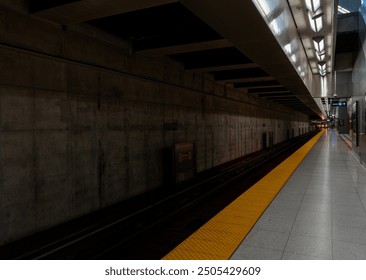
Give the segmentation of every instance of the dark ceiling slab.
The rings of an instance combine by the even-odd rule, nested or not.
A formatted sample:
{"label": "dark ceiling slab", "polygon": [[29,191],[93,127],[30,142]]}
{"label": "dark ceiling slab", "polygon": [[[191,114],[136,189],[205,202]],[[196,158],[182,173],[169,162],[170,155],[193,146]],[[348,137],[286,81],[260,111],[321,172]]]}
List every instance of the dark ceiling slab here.
{"label": "dark ceiling slab", "polygon": [[224,80],[245,79],[249,78],[266,77],[270,77],[266,72],[259,68],[256,68],[252,69],[246,69],[232,70],[222,71],[212,72],[213,75],[215,80]]}
{"label": "dark ceiling slab", "polygon": [[46,0],[48,1],[42,0],[29,0],[29,11],[30,13],[34,13],[40,11],[64,5],[76,2],[79,2],[79,0]]}
{"label": "dark ceiling slab", "polygon": [[[36,0],[30,0],[31,2],[38,3],[42,5],[35,9],[34,15],[35,15],[47,20],[66,25],[79,23],[106,17],[154,7],[177,2],[179,0],[125,0],[121,1],[111,0],[91,0],[69,1],[51,1],[51,5],[43,4]],[[43,1],[47,3],[49,1]]]}
{"label": "dark ceiling slab", "polygon": [[290,92],[281,92],[277,93],[266,93],[258,94],[259,97],[271,97],[275,96],[280,97],[292,96],[292,93]]}
{"label": "dark ceiling slab", "polygon": [[239,83],[235,83],[234,86],[236,88],[248,88],[259,87],[276,86],[276,85],[281,86],[279,85],[281,84],[276,81],[267,81],[263,82],[257,82]]}
{"label": "dark ceiling slab", "polygon": [[359,36],[358,32],[349,32],[347,33],[342,33],[337,35],[336,45],[335,52],[337,53],[356,52],[359,50],[360,46]]}
{"label": "dark ceiling slab", "polygon": [[280,91],[278,92],[289,91],[284,87],[269,87],[267,88],[253,88],[248,90],[248,93],[258,93],[269,92],[273,92]]}
{"label": "dark ceiling slab", "polygon": [[187,70],[202,68],[207,68],[211,67],[228,65],[243,64],[248,64],[253,62],[234,47],[230,47],[226,48],[213,49],[195,52],[185,53],[180,54],[172,55],[170,57],[183,63]]}
{"label": "dark ceiling slab", "polygon": [[142,50],[138,51],[138,53],[143,55],[150,56],[162,56],[178,54],[182,53],[186,53],[197,52],[207,50],[221,48],[230,47],[234,46],[231,43],[224,39],[220,39],[218,40],[214,40],[202,42],[197,42],[193,43],[176,45],[172,46],[158,48]]}
{"label": "dark ceiling slab", "polygon": [[137,51],[142,50],[174,46],[181,44],[188,44],[196,42],[202,42],[223,39],[220,35],[182,5],[178,3],[164,5],[150,8],[89,21],[88,23],[124,39],[130,40]]}

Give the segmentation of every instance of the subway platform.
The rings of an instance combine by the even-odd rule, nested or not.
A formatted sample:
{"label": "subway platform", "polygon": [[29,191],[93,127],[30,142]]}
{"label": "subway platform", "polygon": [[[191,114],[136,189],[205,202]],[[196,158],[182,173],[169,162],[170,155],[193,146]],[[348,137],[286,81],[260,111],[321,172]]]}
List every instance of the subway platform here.
{"label": "subway platform", "polygon": [[236,260],[245,259],[262,260],[271,259],[275,260],[286,259],[310,259],[343,260],[366,259],[366,170],[357,160],[349,148],[335,130],[325,130],[303,147],[252,187],[173,250],[163,259],[231,259]]}

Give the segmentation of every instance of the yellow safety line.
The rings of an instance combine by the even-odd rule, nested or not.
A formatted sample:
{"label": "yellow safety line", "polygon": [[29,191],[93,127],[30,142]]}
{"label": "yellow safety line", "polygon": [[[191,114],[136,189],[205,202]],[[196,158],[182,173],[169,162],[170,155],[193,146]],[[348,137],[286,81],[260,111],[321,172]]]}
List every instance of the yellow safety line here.
{"label": "yellow safety line", "polygon": [[164,257],[163,260],[220,260],[229,259],[233,253],[284,185],[288,179],[325,131],[321,131],[284,161],[275,168],[216,215],[181,243]]}

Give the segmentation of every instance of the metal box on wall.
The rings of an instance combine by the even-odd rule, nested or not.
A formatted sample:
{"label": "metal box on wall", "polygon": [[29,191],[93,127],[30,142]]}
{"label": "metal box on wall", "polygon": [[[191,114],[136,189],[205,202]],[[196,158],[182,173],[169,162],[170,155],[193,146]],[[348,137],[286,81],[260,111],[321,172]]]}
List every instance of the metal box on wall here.
{"label": "metal box on wall", "polygon": [[194,177],[196,170],[196,161],[195,142],[187,142],[185,143],[179,143],[175,144],[173,150],[174,164],[174,168],[175,182],[178,183],[191,179]]}

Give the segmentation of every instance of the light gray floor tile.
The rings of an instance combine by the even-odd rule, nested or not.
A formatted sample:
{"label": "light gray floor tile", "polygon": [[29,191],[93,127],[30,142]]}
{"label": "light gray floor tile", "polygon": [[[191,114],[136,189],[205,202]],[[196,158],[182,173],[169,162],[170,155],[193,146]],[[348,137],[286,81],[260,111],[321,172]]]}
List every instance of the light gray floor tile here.
{"label": "light gray floor tile", "polygon": [[278,208],[289,209],[292,211],[296,210],[296,211],[300,208],[301,202],[301,201],[292,200],[276,199],[271,203],[270,207],[274,207],[278,209]]}
{"label": "light gray floor tile", "polygon": [[297,212],[299,208],[300,207],[291,207],[291,205],[287,205],[286,203],[280,203],[274,202],[276,203],[271,203],[269,207],[268,207],[266,211],[270,211],[275,213],[279,213],[279,215],[281,215],[285,213],[289,214],[293,214],[295,217]]}
{"label": "light gray floor tile", "polygon": [[272,209],[267,208],[265,212],[263,213],[261,217],[266,218],[285,219],[292,221],[294,221],[296,217],[296,211],[287,212],[286,209],[281,209],[274,211],[270,210]]}
{"label": "light gray floor tile", "polygon": [[351,187],[341,186],[333,186],[332,189],[333,192],[338,192],[342,193],[347,192],[356,193],[356,188],[352,186]]}
{"label": "light gray floor tile", "polygon": [[281,250],[275,250],[264,248],[260,248],[247,245],[244,246],[240,247],[239,247],[231,257],[230,259],[233,260],[280,260],[282,256],[283,251]]}
{"label": "light gray floor tile", "polygon": [[297,254],[289,253],[285,252],[282,257],[283,260],[320,260],[324,259],[324,258],[317,256],[313,256]]}
{"label": "light gray floor tile", "polygon": [[366,245],[335,240],[333,242],[333,259],[338,260],[366,260]]}
{"label": "light gray floor tile", "polygon": [[300,210],[303,211],[308,211],[323,212],[327,212],[329,215],[331,211],[331,204],[330,202],[316,201],[304,201],[301,205]]}
{"label": "light gray floor tile", "polygon": [[290,233],[291,230],[294,222],[293,220],[274,218],[260,218],[256,224],[255,223],[254,229],[258,230],[262,230],[278,232],[285,233]]}
{"label": "light gray floor tile", "polygon": [[337,215],[342,215],[355,216],[366,217],[366,213],[364,208],[360,206],[358,207],[351,206],[345,205],[337,205],[339,206],[335,207],[336,204],[332,205],[332,214]]}
{"label": "light gray floor tile", "polygon": [[332,259],[332,240],[330,239],[306,236],[295,234],[291,234],[288,242],[285,249],[285,253],[299,254],[304,255],[318,257],[326,259]]}
{"label": "light gray floor tile", "polygon": [[366,229],[366,217],[355,216],[341,215],[338,214],[338,215],[333,214],[332,217],[332,222],[333,226],[353,227],[357,228],[361,228]]}
{"label": "light gray floor tile", "polygon": [[333,228],[333,239],[335,240],[348,242],[353,243],[357,243],[366,245],[366,229],[362,228],[358,228],[339,226],[334,225]]}
{"label": "light gray floor tile", "polygon": [[309,185],[313,185],[318,184],[316,185],[322,184],[320,185],[330,186],[331,184],[331,183],[329,178],[321,177],[317,176],[317,177],[312,176],[308,183]]}
{"label": "light gray floor tile", "polygon": [[284,194],[293,194],[297,195],[295,194],[303,195],[305,193],[306,189],[306,187],[291,186],[289,187],[287,186],[281,190],[281,193]]}
{"label": "light gray floor tile", "polygon": [[276,197],[275,199],[277,200],[278,199],[291,200],[295,201],[299,201],[301,202],[303,198],[303,194],[295,193],[296,194],[292,193],[286,193],[280,192]]}
{"label": "light gray floor tile", "polygon": [[314,168],[313,170],[313,168],[309,168],[302,166],[301,165],[301,169],[296,170],[293,174],[292,176],[295,177],[295,176],[304,177],[310,177],[313,173]]}
{"label": "light gray floor tile", "polygon": [[359,195],[357,193],[353,192],[342,192],[332,191],[332,199],[335,200],[340,200],[355,199],[359,199]]}
{"label": "light gray floor tile", "polygon": [[323,192],[327,194],[332,190],[331,185],[315,184],[309,184],[306,189],[307,192],[311,191],[316,192],[316,191],[319,192]]}
{"label": "light gray floor tile", "polygon": [[[356,190],[361,200],[362,199],[366,199],[366,188],[362,187],[361,189],[361,187],[357,187]],[[365,183],[366,185],[366,180]]]}
{"label": "light gray floor tile", "polygon": [[332,227],[330,223],[315,223],[311,221],[301,221],[297,220],[294,224],[292,229],[291,234],[301,235],[308,236],[326,238],[331,238],[332,232]]}
{"label": "light gray floor tile", "polygon": [[350,200],[333,200],[332,203],[332,207],[335,208],[351,207],[356,208],[363,208],[363,205],[360,199],[354,199]]}
{"label": "light gray floor tile", "polygon": [[274,250],[278,250],[283,251],[286,245],[286,243],[288,239],[289,233],[275,232],[268,231],[262,230],[252,230],[247,236],[242,243],[246,246],[247,245],[261,248],[265,248]]}
{"label": "light gray floor tile", "polygon": [[307,222],[322,223],[327,224],[331,224],[331,214],[327,212],[318,212],[314,211],[300,210],[297,215],[296,217],[296,221],[302,222],[301,221]]}

